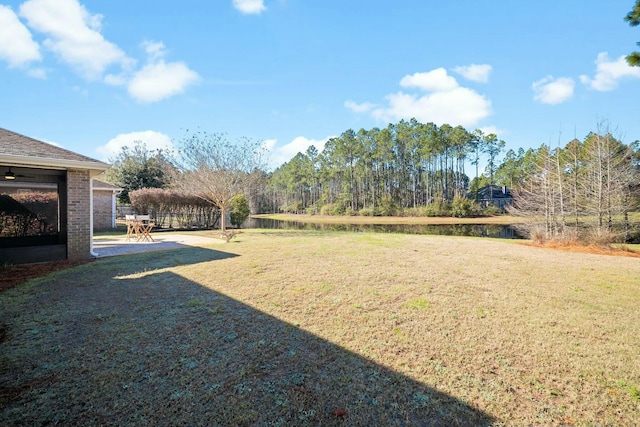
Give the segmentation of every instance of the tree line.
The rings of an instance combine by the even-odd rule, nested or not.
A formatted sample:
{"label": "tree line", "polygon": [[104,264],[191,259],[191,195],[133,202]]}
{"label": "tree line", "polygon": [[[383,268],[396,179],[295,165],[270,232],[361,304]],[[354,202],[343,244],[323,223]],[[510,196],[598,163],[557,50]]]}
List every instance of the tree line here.
{"label": "tree line", "polygon": [[476,174],[475,182],[479,179],[478,171],[481,155],[488,158],[486,171],[489,183],[493,183],[499,154],[503,151],[505,143],[494,134],[485,135],[480,129],[470,132],[461,126],[453,127],[447,124],[439,126],[433,123],[424,124],[412,119],[394,124],[390,124],[385,128],[361,129],[357,132],[348,129],[339,136],[328,140],[321,154],[313,145],[304,153],[300,153],[270,174],[266,189],[266,201],[272,211],[342,214],[387,215],[404,211],[416,210],[431,205],[446,205],[467,196],[471,184],[464,168],[469,164],[475,166]]}
{"label": "tree line", "polygon": [[[506,143],[492,134],[485,135],[481,130],[468,131],[460,126],[423,124],[413,119],[382,128],[348,130],[327,142],[322,153],[312,146],[271,172],[267,172],[261,161],[260,142],[244,139],[230,142],[224,135],[199,132],[188,135],[178,142],[179,154],[174,156],[160,150],[150,151],[141,143],[123,149],[106,177],[107,181],[125,188],[120,199],[126,202],[134,190],[151,187],[171,188],[198,198],[219,211],[218,218],[231,210],[233,197],[244,193],[243,204],[250,206],[253,213],[284,212],[360,215],[467,216],[481,214],[475,201],[479,187],[492,184],[510,187],[515,199],[512,213],[528,217],[529,235],[547,238],[563,238],[585,234],[604,235],[622,230],[629,236],[633,227],[628,214],[638,209],[640,150],[637,142],[626,145],[600,126],[581,141],[573,139],[565,147],[510,150],[501,158]],[[466,167],[474,168],[475,178],[469,179]]]}

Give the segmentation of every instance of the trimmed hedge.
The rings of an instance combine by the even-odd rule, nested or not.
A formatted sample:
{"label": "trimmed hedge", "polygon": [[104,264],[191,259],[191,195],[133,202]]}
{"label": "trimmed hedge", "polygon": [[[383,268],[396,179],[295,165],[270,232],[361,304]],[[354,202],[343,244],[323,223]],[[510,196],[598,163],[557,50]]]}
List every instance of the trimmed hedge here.
{"label": "trimmed hedge", "polygon": [[132,206],[137,214],[149,214],[154,220],[157,227],[164,228],[213,228],[220,217],[220,211],[216,206],[195,195],[174,190],[154,188],[144,188],[129,193]]}

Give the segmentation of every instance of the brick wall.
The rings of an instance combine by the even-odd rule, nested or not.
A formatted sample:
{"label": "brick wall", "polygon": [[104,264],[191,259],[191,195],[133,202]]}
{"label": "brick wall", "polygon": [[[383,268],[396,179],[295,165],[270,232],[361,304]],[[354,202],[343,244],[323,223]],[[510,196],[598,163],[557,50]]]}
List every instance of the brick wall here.
{"label": "brick wall", "polygon": [[67,258],[70,260],[77,260],[90,258],[91,235],[90,224],[90,176],[88,170],[67,170]]}
{"label": "brick wall", "polygon": [[112,210],[113,191],[94,190],[93,195],[94,199],[93,200],[94,230],[100,230],[111,229],[113,224],[112,220],[115,213]]}

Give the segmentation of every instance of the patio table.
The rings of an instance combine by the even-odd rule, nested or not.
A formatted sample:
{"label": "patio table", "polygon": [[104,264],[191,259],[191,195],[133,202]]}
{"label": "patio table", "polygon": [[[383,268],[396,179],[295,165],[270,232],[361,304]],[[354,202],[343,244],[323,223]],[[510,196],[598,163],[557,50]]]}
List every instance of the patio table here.
{"label": "patio table", "polygon": [[129,240],[135,236],[137,242],[144,241],[154,241],[150,233],[154,227],[154,223],[150,220],[150,215],[126,215],[125,219],[127,227],[127,240]]}

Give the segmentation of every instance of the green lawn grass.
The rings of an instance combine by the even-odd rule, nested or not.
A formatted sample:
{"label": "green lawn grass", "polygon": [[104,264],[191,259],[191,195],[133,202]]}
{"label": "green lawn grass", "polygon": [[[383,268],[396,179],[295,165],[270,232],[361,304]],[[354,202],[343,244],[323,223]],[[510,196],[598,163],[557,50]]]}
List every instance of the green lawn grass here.
{"label": "green lawn grass", "polygon": [[499,240],[392,234],[246,230],[229,243],[106,259],[38,279],[0,294],[0,424],[119,424],[302,425],[640,425],[640,364],[636,358],[640,342],[640,263],[637,258],[584,254],[537,248]]}

